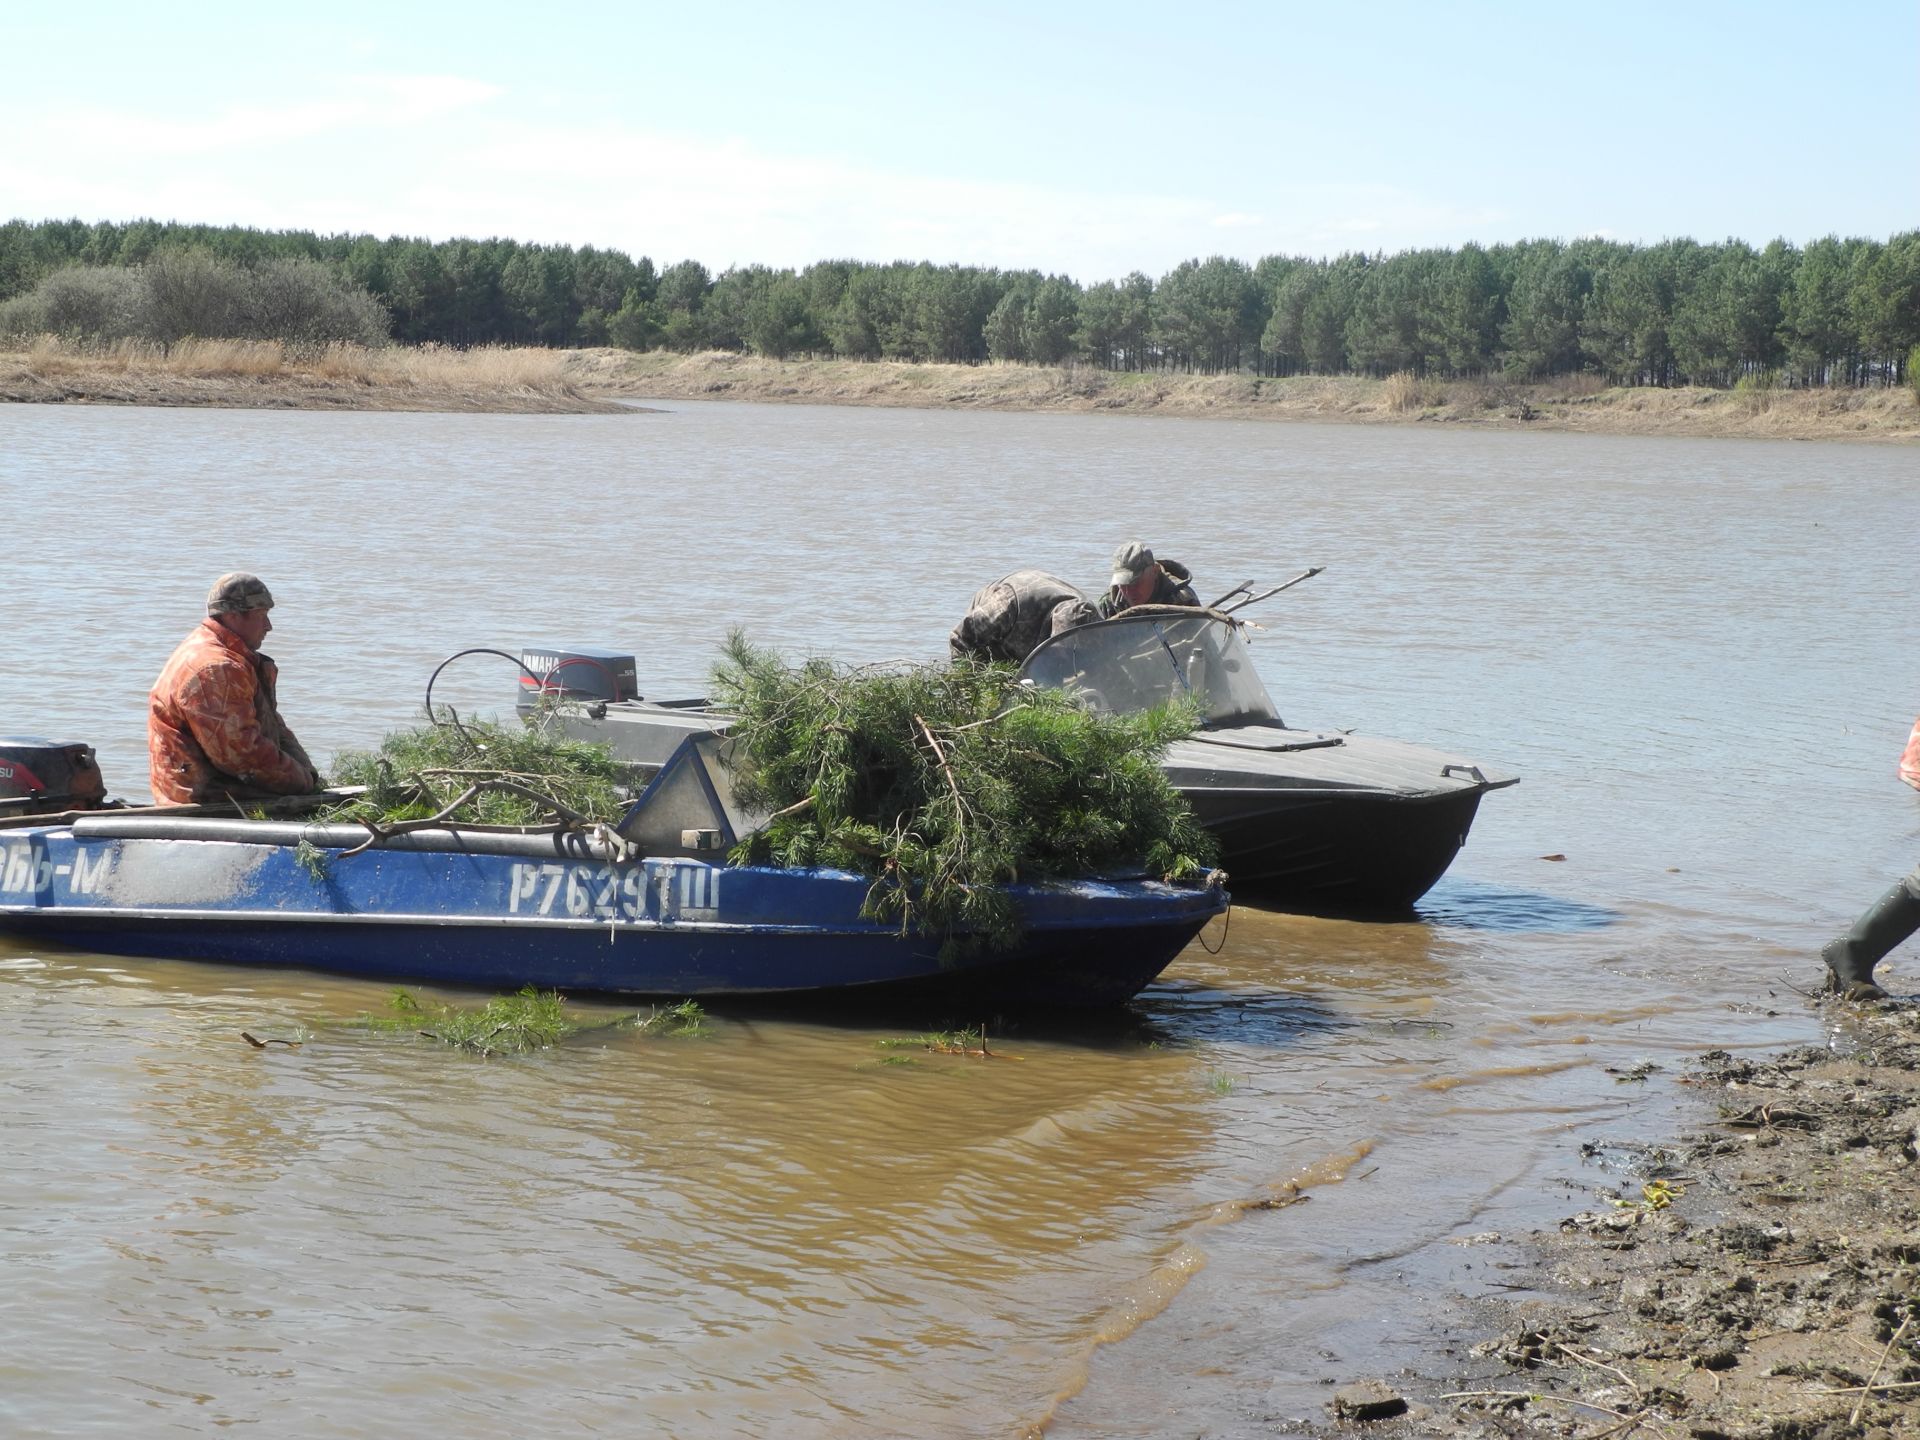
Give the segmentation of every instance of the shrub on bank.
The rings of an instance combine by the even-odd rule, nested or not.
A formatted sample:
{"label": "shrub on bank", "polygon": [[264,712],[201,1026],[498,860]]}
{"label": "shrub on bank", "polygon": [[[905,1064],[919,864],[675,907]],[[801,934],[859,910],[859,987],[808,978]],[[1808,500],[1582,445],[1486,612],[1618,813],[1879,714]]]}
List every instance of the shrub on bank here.
{"label": "shrub on bank", "polygon": [[311,353],[339,343],[373,348],[388,343],[388,316],[376,298],[320,262],[300,257],[274,259],[252,267],[194,250],[162,253],[144,265],[129,268],[74,266],[55,272],[28,293],[0,304],[0,337],[51,335],[96,346],[139,340],[167,348],[187,339],[277,342],[298,353]]}
{"label": "shrub on bank", "polygon": [[1432,384],[1410,371],[1399,371],[1387,377],[1382,383],[1382,394],[1385,405],[1391,412],[1402,413],[1422,410],[1444,404],[1448,394],[1443,387]]}
{"label": "shrub on bank", "polygon": [[0,305],[0,333],[23,335],[51,335],[112,339],[139,335],[146,298],[144,278],[136,271],[113,268],[76,266],[53,273],[31,293]]}

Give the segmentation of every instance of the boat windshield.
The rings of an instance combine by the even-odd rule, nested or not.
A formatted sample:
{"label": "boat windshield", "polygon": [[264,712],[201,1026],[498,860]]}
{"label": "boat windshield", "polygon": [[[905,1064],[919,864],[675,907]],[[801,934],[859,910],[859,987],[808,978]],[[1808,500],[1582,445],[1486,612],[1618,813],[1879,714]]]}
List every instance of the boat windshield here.
{"label": "boat windshield", "polygon": [[1021,678],[1039,685],[1064,689],[1099,713],[1128,713],[1179,699],[1190,699],[1199,707],[1205,729],[1248,724],[1283,724],[1252,663],[1245,638],[1227,618],[1199,610],[1181,614],[1157,607],[1151,614],[1128,613],[1056,635],[1034,650],[1021,669]]}

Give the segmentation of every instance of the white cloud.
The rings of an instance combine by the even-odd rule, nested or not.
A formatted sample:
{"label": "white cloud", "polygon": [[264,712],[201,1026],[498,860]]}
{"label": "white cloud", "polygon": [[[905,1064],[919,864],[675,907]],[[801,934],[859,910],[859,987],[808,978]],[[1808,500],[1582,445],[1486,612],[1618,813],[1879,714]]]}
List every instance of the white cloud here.
{"label": "white cloud", "polygon": [[22,218],[161,219],[448,238],[467,236],[617,248],[664,263],[695,257],[716,270],[751,263],[798,267],[820,259],[925,260],[1064,272],[1089,283],[1141,269],[1156,276],[1186,258],[1219,254],[1225,238],[1239,257],[1458,243],[1484,232],[1487,217],[1385,187],[1290,187],[1282,180],[1230,197],[1148,189],[1110,192],[889,171],[842,154],[787,154],[734,137],[581,124],[528,115],[513,92],[461,75],[385,75],[344,77],[332,92],[284,104],[249,99],[179,122],[83,106],[34,127],[45,143],[0,156],[0,189]]}
{"label": "white cloud", "polygon": [[58,112],[39,127],[49,148],[109,164],[117,156],[193,158],[357,131],[390,132],[485,103],[503,94],[500,87],[462,77],[439,75],[371,75],[344,78],[333,95],[295,101],[253,101],[217,107],[199,119],[167,120],[108,107],[78,106]]}

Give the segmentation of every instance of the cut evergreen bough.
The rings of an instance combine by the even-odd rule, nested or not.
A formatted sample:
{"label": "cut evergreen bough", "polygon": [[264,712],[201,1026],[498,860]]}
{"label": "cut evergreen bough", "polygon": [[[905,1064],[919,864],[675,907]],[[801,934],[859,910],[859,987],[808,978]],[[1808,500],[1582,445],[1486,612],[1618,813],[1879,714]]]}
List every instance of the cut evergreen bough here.
{"label": "cut evergreen bough", "polygon": [[1215,844],[1159,768],[1167,746],[1194,731],[1193,711],[1169,707],[1120,716],[1092,714],[1058,691],[1019,685],[1012,667],[976,664],[839,667],[818,658],[793,667],[734,631],[713,674],[716,703],[735,717],[736,797],[774,817],[734,849],[735,861],[796,866],[829,865],[874,876],[868,912],[949,940],[960,935],[1001,949],[1021,934],[1017,910],[1001,883],[1130,874],[1176,880],[1204,875],[1216,859]]}

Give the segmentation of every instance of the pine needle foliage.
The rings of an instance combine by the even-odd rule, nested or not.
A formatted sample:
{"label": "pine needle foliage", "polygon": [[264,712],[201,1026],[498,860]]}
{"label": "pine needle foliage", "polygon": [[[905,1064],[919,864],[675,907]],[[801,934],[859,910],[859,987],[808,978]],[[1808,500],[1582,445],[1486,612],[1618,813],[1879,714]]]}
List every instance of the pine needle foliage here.
{"label": "pine needle foliage", "polygon": [[362,1014],[354,1023],[371,1032],[410,1033],[485,1056],[519,1054],[550,1048],[586,1031],[630,1031],[649,1036],[700,1037],[709,1033],[708,1016],[695,1000],[590,1023],[568,1012],[561,994],[528,986],[513,994],[493,996],[477,1006],[422,999],[403,989],[390,994],[385,1012]]}
{"label": "pine needle foliage", "polygon": [[422,1000],[405,990],[392,992],[385,1014],[361,1016],[358,1023],[373,1031],[409,1032],[483,1055],[522,1053],[552,1047],[582,1027],[567,1015],[559,993],[526,987],[514,995],[493,997],[477,1008]]}
{"label": "pine needle foliage", "polygon": [[717,702],[738,718],[731,732],[746,757],[734,780],[739,799],[774,813],[774,819],[735,849],[736,862],[847,868],[875,877],[866,912],[956,944],[979,942],[1004,949],[1021,933],[1017,911],[999,883],[1131,872],[1185,879],[1211,867],[1216,847],[1159,767],[1167,746],[1192,732],[1197,716],[1189,709],[1162,708],[1124,716],[1095,715],[1057,691],[1018,685],[1012,667],[970,663],[843,668],[817,658],[794,668],[734,631],[712,675]]}
{"label": "pine needle foliage", "polygon": [[448,818],[472,824],[535,826],[569,813],[597,822],[614,822],[624,810],[623,769],[606,746],[490,721],[436,723],[389,733],[376,751],[345,751],[335,759],[335,784],[367,786],[365,795],[324,812],[325,820],[369,820],[379,824],[422,820],[440,813],[478,784],[480,788]]}

